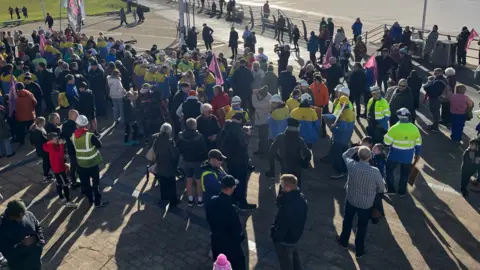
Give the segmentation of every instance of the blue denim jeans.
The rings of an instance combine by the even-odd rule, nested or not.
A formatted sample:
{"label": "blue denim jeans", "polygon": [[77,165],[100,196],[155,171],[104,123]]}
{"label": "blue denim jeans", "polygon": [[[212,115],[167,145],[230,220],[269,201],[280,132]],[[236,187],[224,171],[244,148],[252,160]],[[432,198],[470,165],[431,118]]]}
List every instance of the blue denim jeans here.
{"label": "blue denim jeans", "polygon": [[411,164],[405,163],[401,163],[393,161],[387,160],[386,167],[386,178],[387,188],[389,193],[395,193],[394,178],[394,172],[398,164],[399,166],[400,164],[400,175],[398,193],[401,194],[405,194],[409,175],[411,166]]}
{"label": "blue denim jeans", "polygon": [[119,119],[120,117],[122,122],[124,121],[123,102],[123,98],[112,98],[113,110],[113,118],[115,121]]}
{"label": "blue denim jeans", "polygon": [[0,150],[0,156],[3,156],[4,154],[9,155],[13,154],[12,153],[12,149],[10,140],[9,138],[1,141]]}

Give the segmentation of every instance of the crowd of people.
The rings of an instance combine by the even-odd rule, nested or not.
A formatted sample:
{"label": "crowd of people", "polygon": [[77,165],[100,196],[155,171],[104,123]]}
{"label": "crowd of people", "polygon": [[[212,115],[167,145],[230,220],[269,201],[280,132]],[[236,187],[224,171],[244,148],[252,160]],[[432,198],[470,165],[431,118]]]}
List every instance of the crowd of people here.
{"label": "crowd of people", "polygon": [[[236,211],[254,210],[258,206],[247,201],[247,182],[252,166],[248,149],[253,126],[258,138],[258,149],[253,153],[268,162],[267,177],[274,177],[279,170],[281,182],[277,202],[278,212],[271,228],[271,235],[282,269],[300,269],[297,244],[303,232],[308,210],[307,202],[302,192],[302,172],[310,167],[313,146],[330,131],[332,135],[329,154],[320,160],[331,163],[336,173],[331,178],[338,179],[348,176],[344,223],[338,242],[343,248],[347,246],[354,216],[358,215],[358,227],[355,245],[358,259],[365,255],[364,241],[369,220],[376,223],[383,214],[382,196],[406,195],[410,166],[418,161],[421,153],[422,137],[415,124],[415,115],[420,103],[420,88],[424,88],[433,117],[432,132],[437,132],[439,124],[451,126],[451,140],[460,143],[465,122],[471,119],[473,104],[466,94],[466,86],[456,83],[454,68],[435,69],[435,74],[425,84],[413,69],[408,48],[408,40],[394,39],[390,47],[385,44],[375,58],[376,67],[362,65],[366,52],[360,35],[362,26],[359,18],[353,26],[355,64],[350,71],[350,44],[343,29],[338,29],[334,38],[325,33],[333,33],[333,23],[330,19],[321,23],[321,35],[317,37],[313,31],[307,46],[311,57],[296,77],[288,61],[290,49],[287,44],[276,49],[279,59],[277,75],[262,47],[255,51],[256,35],[247,28],[241,37],[247,41],[243,53],[237,54],[239,34],[232,27],[229,44],[232,49],[232,60],[227,60],[222,52],[216,55],[210,50],[202,52],[197,48],[196,31],[193,27],[187,36],[187,48],[170,51],[158,49],[156,45],[141,54],[131,45],[100,33],[95,37],[73,32],[71,28],[61,31],[39,29],[27,38],[21,30],[3,35],[0,45],[1,90],[0,107],[0,136],[6,157],[12,157],[17,149],[23,146],[27,134],[42,161],[44,184],[55,180],[59,199],[67,207],[76,207],[69,189],[79,187],[92,206],[101,207],[109,205],[102,197],[100,184],[101,148],[101,135],[98,131],[97,118],[112,115],[116,127],[124,126],[124,146],[144,144],[148,149],[149,171],[155,174],[160,184],[161,200],[172,207],[180,203],[177,192],[177,176],[185,176],[188,207],[204,207],[211,232],[211,251],[218,264],[226,264],[224,255],[233,269],[246,269],[245,256],[241,247],[245,235]],[[45,242],[38,222],[21,202],[13,201],[8,204],[0,226],[0,250],[7,259],[11,269],[26,269],[27,265],[40,265],[38,250]],[[464,157],[461,190],[466,197],[469,179],[475,173],[478,142],[472,141]],[[367,134],[356,147],[351,142],[355,124],[361,116],[368,121]],[[202,34],[206,48],[211,48],[213,30],[204,24]],[[31,255],[32,261],[22,259],[18,246]],[[401,170],[397,191],[394,179],[396,166]],[[66,113],[68,118],[62,124],[61,115]]]}

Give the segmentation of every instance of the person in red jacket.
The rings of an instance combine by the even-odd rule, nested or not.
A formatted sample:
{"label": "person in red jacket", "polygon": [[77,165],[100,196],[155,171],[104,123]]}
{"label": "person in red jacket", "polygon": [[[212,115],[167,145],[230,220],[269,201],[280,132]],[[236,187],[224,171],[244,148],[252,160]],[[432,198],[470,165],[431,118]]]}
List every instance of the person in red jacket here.
{"label": "person in red jacket", "polygon": [[59,138],[58,134],[53,132],[48,134],[49,141],[46,142],[43,146],[43,150],[48,153],[51,167],[54,173],[57,183],[56,188],[59,196],[60,202],[65,202],[65,206],[71,208],[75,208],[79,206],[76,203],[72,202],[70,196],[70,183],[66,175],[67,167],[64,156],[65,150],[65,140]]}
{"label": "person in red jacket", "polygon": [[228,93],[224,92],[222,86],[218,85],[214,86],[214,91],[215,95],[210,104],[212,105],[212,109],[213,114],[217,117],[220,127],[222,127],[225,121],[225,117],[228,112],[231,108],[230,103],[230,99],[228,95]]}

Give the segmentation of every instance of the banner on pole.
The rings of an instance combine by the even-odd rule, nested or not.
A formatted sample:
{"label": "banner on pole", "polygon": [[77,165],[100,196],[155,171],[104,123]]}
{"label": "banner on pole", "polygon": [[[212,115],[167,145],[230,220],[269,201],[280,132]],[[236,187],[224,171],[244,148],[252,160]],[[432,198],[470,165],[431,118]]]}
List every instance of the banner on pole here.
{"label": "banner on pole", "polygon": [[80,32],[81,28],[81,12],[78,0],[68,0],[67,15],[68,13],[68,21],[71,28],[76,32]]}

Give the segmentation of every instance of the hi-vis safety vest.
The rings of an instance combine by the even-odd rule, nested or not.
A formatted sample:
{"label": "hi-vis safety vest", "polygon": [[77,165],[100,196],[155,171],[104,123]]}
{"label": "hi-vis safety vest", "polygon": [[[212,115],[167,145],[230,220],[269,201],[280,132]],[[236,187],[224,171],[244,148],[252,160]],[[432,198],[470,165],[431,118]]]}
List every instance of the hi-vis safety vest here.
{"label": "hi-vis safety vest", "polygon": [[[375,114],[375,120],[381,120],[385,118],[386,117],[390,117],[391,115],[389,104],[383,97],[375,102],[374,112]],[[368,102],[367,106],[367,110],[368,114],[370,112],[370,108],[372,104],[374,99],[372,97]]]}
{"label": "hi-vis safety vest", "polygon": [[76,156],[77,160],[79,166],[83,168],[89,168],[98,165],[103,162],[102,156],[95,146],[92,145],[91,140],[93,133],[87,132],[77,139],[74,134],[71,136],[71,140],[76,152]]}
{"label": "hi-vis safety vest", "polygon": [[222,168],[219,168],[218,171],[212,170],[210,169],[203,172],[201,176],[201,187],[203,192],[206,192],[204,181],[204,177],[210,174],[214,174],[218,181],[222,180],[220,178],[227,174],[225,172]]}
{"label": "hi-vis safety vest", "polygon": [[415,146],[421,146],[422,142],[422,138],[420,133],[417,127],[411,123],[403,123],[399,122],[393,126],[389,129],[387,133],[384,137],[384,141],[386,145],[391,145],[391,147],[400,150],[411,150],[415,148]]}

